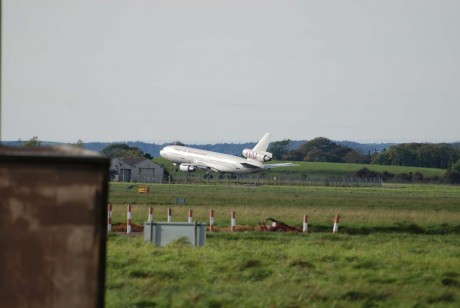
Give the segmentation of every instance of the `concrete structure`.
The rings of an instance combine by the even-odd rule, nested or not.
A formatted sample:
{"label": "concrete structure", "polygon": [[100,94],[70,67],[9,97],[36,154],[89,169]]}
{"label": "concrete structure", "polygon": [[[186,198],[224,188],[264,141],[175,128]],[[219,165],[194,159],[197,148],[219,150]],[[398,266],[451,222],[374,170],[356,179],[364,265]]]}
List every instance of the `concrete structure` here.
{"label": "concrete structure", "polygon": [[109,159],[97,153],[73,147],[27,147],[9,148],[0,146],[0,283],[1,307],[104,307],[107,228],[107,204]]}
{"label": "concrete structure", "polygon": [[120,158],[122,157],[112,159],[110,169],[111,180],[121,182],[129,182],[152,183],[161,183],[163,176],[164,168],[148,159],[142,158]]}
{"label": "concrete structure", "polygon": [[193,247],[204,246],[206,242],[206,224],[201,223],[169,222],[144,222],[144,241],[153,243],[159,246],[166,246],[175,240],[186,239]]}

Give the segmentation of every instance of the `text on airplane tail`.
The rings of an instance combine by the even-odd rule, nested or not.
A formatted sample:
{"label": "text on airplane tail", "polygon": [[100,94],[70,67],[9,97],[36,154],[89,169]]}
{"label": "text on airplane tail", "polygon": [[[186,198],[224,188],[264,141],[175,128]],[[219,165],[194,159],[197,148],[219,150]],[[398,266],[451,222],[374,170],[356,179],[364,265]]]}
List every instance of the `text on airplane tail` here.
{"label": "text on airplane tail", "polygon": [[261,162],[267,162],[271,160],[272,160],[272,153],[267,152],[263,151],[258,152],[253,150],[248,149],[244,149],[242,153],[244,154],[242,155],[248,159],[250,159],[255,160]]}

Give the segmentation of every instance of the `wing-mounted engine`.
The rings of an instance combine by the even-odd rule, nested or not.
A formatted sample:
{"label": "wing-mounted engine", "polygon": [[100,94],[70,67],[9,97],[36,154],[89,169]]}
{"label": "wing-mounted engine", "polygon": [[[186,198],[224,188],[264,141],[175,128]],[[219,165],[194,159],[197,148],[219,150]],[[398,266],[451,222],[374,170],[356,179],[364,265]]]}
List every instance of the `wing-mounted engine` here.
{"label": "wing-mounted engine", "polygon": [[261,162],[267,162],[271,160],[272,160],[272,153],[264,151],[256,151],[248,149],[244,149],[242,153],[244,154],[242,155],[248,159],[250,159],[255,160]]}
{"label": "wing-mounted engine", "polygon": [[180,164],[179,169],[180,171],[189,172],[193,172],[197,170],[198,169],[194,166],[186,164]]}

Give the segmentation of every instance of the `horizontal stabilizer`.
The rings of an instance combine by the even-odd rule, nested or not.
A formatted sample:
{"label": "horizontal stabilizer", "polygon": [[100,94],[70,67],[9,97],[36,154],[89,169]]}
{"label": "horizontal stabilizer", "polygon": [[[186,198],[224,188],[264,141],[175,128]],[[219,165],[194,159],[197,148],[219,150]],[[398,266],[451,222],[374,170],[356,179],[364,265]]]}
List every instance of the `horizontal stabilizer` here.
{"label": "horizontal stabilizer", "polygon": [[257,166],[249,163],[241,163],[241,165],[247,168],[258,169],[259,169],[261,168]]}
{"label": "horizontal stabilizer", "polygon": [[299,166],[299,165],[292,163],[280,163],[276,164],[265,164],[263,165],[265,169],[269,169],[281,167],[290,167]]}

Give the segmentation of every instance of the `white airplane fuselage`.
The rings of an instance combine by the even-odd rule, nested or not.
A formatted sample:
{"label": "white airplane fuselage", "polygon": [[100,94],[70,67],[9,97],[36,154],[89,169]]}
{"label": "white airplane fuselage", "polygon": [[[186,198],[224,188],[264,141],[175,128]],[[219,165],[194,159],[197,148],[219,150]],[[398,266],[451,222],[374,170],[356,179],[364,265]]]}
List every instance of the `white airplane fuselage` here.
{"label": "white airplane fuselage", "polygon": [[197,169],[206,169],[217,172],[239,174],[247,174],[257,172],[264,170],[264,166],[261,162],[231,155],[182,146],[173,145],[164,147],[160,152],[161,156],[180,166],[180,170],[191,172]]}
{"label": "white airplane fuselage", "polygon": [[295,166],[291,163],[273,164],[264,164],[272,159],[273,154],[267,151],[271,136],[271,133],[266,133],[255,146],[253,149],[243,149],[242,154],[245,158],[235,156],[216,152],[176,145],[166,146],[160,151],[160,155],[164,158],[172,162],[180,171],[189,172],[193,172],[199,169],[223,173],[242,174],[246,174],[260,172],[267,169],[289,166]]}

